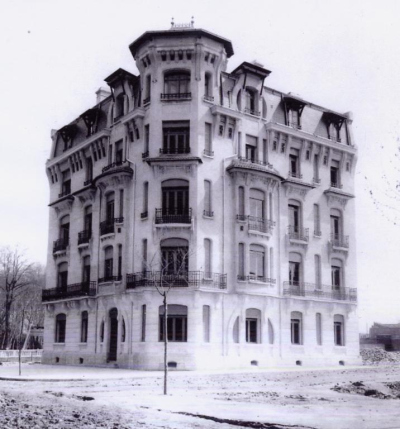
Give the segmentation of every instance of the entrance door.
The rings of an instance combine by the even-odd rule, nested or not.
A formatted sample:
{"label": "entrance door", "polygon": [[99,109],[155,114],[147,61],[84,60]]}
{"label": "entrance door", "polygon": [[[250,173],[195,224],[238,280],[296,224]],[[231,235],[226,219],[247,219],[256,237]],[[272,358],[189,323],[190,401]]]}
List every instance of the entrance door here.
{"label": "entrance door", "polygon": [[118,334],[118,321],[117,317],[118,315],[118,311],[116,308],[112,308],[114,309],[111,309],[109,314],[110,318],[110,332],[109,353],[108,360],[111,361],[115,361],[117,360],[117,356]]}

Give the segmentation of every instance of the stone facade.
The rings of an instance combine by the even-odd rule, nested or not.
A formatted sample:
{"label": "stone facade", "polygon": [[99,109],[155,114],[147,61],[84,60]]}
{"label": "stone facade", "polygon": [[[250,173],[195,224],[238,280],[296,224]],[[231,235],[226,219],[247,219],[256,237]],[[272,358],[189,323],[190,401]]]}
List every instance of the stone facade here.
{"label": "stone facade", "polygon": [[42,303],[46,307],[43,363],[110,365],[139,369],[161,369],[163,364],[162,320],[164,303],[158,289],[168,287],[168,308],[169,367],[179,369],[269,367],[273,366],[354,364],[359,362],[354,195],[356,152],[351,130],[352,116],[317,106],[291,93],[283,94],[264,85],[270,72],[259,64],[245,62],[230,73],[226,71],[228,59],[233,55],[232,42],[204,30],[174,26],[170,30],[146,32],[129,46],[140,76],[119,69],[106,79],[110,91],[98,90],[96,105],[52,135],[51,157],[46,166],[51,188],[47,277]]}

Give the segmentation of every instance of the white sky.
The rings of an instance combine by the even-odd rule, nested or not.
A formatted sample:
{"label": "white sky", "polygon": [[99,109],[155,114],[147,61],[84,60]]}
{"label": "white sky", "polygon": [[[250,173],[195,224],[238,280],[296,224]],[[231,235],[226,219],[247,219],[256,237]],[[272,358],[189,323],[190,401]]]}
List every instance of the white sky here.
{"label": "white sky", "polygon": [[[0,146],[0,245],[20,245],[32,260],[46,263],[49,191],[44,165],[51,146],[50,129],[59,129],[95,103],[95,91],[104,84],[103,79],[120,67],[137,73],[128,45],[145,31],[169,29],[172,15],[176,22],[189,22],[193,14],[196,26],[216,33],[231,40],[235,51],[228,68],[228,72],[242,62],[256,59],[272,72],[265,85],[287,92],[292,91],[309,101],[342,112],[352,111],[354,115],[353,129],[359,154],[356,176],[357,240],[360,330],[365,331],[367,322],[400,322],[400,282],[397,276],[400,252],[400,203],[386,197],[384,174],[394,190],[399,174],[400,161],[395,156],[399,144],[400,100],[400,28],[398,21],[400,14],[400,2],[393,0],[369,1],[365,0],[324,2],[317,0],[249,0],[245,1],[209,0],[127,1],[73,0],[0,0],[0,102],[2,107],[0,118],[1,135]],[[384,205],[376,205],[369,194],[370,189]],[[397,210],[385,207],[386,202]]]}

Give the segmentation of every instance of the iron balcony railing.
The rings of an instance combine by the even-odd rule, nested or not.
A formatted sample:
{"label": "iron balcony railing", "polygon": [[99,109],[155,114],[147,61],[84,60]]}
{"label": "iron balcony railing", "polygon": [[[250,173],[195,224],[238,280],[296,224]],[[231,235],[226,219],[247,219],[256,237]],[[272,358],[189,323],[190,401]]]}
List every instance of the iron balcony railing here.
{"label": "iron balcony railing", "polygon": [[343,188],[343,185],[337,182],[331,182],[330,185],[331,187],[341,189]]}
{"label": "iron balcony railing", "polygon": [[78,245],[88,243],[91,237],[92,233],[92,231],[90,230],[84,230],[78,233]]}
{"label": "iron balcony railing", "polygon": [[209,150],[205,149],[204,148],[203,153],[204,155],[212,157],[213,155],[214,157],[214,151]]}
{"label": "iron balcony railing", "polygon": [[191,150],[190,146],[189,145],[185,145],[183,146],[177,145],[179,146],[165,147],[159,149],[160,154],[169,154],[167,155],[174,154],[190,154]]}
{"label": "iron balcony railing", "polygon": [[142,159],[145,159],[149,157],[149,151],[145,151],[147,152],[142,153]]}
{"label": "iron balcony railing", "polygon": [[146,212],[142,212],[140,216],[141,216],[141,220],[142,219],[148,218],[148,211],[144,211]]}
{"label": "iron balcony railing", "polygon": [[212,211],[203,210],[203,215],[207,217],[212,217],[214,216],[214,212]]}
{"label": "iron balcony railing", "polygon": [[161,93],[161,100],[174,100],[191,99],[191,92],[188,92],[184,93]]}
{"label": "iron balcony railing", "polygon": [[260,161],[253,158],[248,158],[239,156],[238,159],[241,162],[253,164],[264,166],[271,169],[273,168],[272,164],[269,163],[265,161]]}
{"label": "iron balcony railing", "polygon": [[309,229],[291,226],[289,226],[288,229],[288,235],[290,240],[295,240],[307,242],[309,241]]}
{"label": "iron balcony railing", "polygon": [[253,109],[246,107],[245,106],[244,111],[245,113],[255,116],[260,116],[260,112],[254,109]]}
{"label": "iron balcony railing", "polygon": [[275,222],[267,219],[256,217],[249,215],[248,218],[248,226],[249,230],[256,231],[264,233],[271,233],[272,229],[275,224]]}
{"label": "iron balcony railing", "polygon": [[237,275],[237,279],[240,281],[256,281],[266,283],[276,284],[276,279],[268,278],[263,276],[259,276],[254,274],[249,274],[251,275]]}
{"label": "iron balcony railing", "polygon": [[289,171],[288,176],[290,178],[302,179],[303,178],[302,174],[301,174],[297,171]]}
{"label": "iron balcony railing", "polygon": [[146,105],[150,103],[151,101],[151,97],[148,97],[143,100],[143,105]]}
{"label": "iron balcony railing", "polygon": [[53,243],[53,253],[64,250],[66,250],[69,244],[69,238],[62,238],[55,240]]}
{"label": "iron balcony railing", "polygon": [[348,248],[349,246],[349,236],[345,236],[340,234],[332,233],[331,236],[331,242],[334,247]]}
{"label": "iron balcony railing", "polygon": [[85,181],[84,182],[84,186],[88,186],[92,184],[93,180],[92,178],[90,179],[89,179]]}
{"label": "iron balcony railing", "polygon": [[168,224],[175,223],[190,224],[192,219],[192,210],[193,209],[189,208],[185,210],[167,209],[159,208],[161,209],[156,209],[155,218],[155,224]]}
{"label": "iron balcony railing", "polygon": [[112,163],[106,166],[102,169],[102,173],[104,173],[111,170],[114,170],[119,171],[120,170],[132,172],[134,171],[129,167],[129,162],[126,160],[123,161],[120,161]]}
{"label": "iron balcony railing", "polygon": [[58,287],[50,289],[44,289],[42,292],[42,301],[44,302],[63,299],[86,296],[96,296],[96,281],[91,281],[89,282],[85,282],[67,285],[64,287]]}
{"label": "iron balcony railing", "polygon": [[100,223],[100,235],[104,235],[114,233],[115,231],[115,224],[118,223],[123,223],[124,219],[123,217],[118,217],[120,218],[115,218],[106,220]]}
{"label": "iron balcony railing", "polygon": [[214,101],[214,97],[209,95],[204,95],[203,98],[204,100],[212,102]]}
{"label": "iron balcony railing", "polygon": [[350,301],[354,302],[357,301],[357,289],[353,288],[348,288],[337,286],[317,284],[307,283],[295,281],[285,281],[283,284],[283,293],[284,295],[300,297],[308,297],[317,298],[323,300],[333,300]]}
{"label": "iron balcony railing", "polygon": [[302,130],[300,129],[302,129],[301,125],[296,123],[290,122],[288,122],[288,126],[294,128]]}
{"label": "iron balcony railing", "polygon": [[227,279],[226,274],[212,273],[201,271],[191,271],[176,273],[165,271],[145,271],[126,275],[126,285],[127,289],[134,289],[140,287],[170,287],[175,288],[180,287],[185,288],[189,287],[197,289],[202,288],[200,287],[219,289],[226,289],[227,285]]}
{"label": "iron balcony railing", "polygon": [[99,284],[108,282],[121,281],[122,279],[122,275],[112,276],[113,275],[108,275],[101,278],[99,278],[98,281]]}
{"label": "iron balcony railing", "polygon": [[71,189],[70,187],[65,189],[60,193],[59,192],[58,197],[61,198],[67,196],[71,194]]}

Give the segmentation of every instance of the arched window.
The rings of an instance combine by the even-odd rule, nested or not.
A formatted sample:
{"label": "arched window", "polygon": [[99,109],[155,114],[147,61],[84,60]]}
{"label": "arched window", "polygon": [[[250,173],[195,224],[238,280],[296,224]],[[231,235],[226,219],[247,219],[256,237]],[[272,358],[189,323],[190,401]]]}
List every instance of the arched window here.
{"label": "arched window", "polygon": [[343,265],[341,260],[336,258],[332,258],[331,263],[331,268],[332,290],[335,291],[339,291],[343,288],[344,284],[343,277]]}
{"label": "arched window", "polygon": [[161,222],[156,218],[156,223],[186,223],[190,223],[189,202],[189,182],[181,179],[173,179],[162,182],[162,209],[160,215],[162,215]]}
{"label": "arched window", "polygon": [[344,326],[344,319],[343,315],[336,315],[338,314],[334,315],[334,344],[337,346],[343,346],[345,345]]}
{"label": "arched window", "polygon": [[206,238],[205,240],[204,238],[204,255],[205,259],[204,268],[204,277],[207,278],[212,278],[212,244],[211,240]]}
{"label": "arched window", "polygon": [[164,78],[164,92],[162,95],[162,99],[172,99],[187,98],[191,96],[190,85],[190,71],[180,70],[174,70],[165,73]]}
{"label": "arched window", "polygon": [[[161,255],[162,259],[161,262],[162,274],[166,282],[169,281],[177,285],[182,282],[187,282],[189,259],[188,251],[189,249],[188,241],[180,238],[170,238],[161,241]],[[187,283],[181,285],[183,286],[187,285]]]}
{"label": "arched window", "polygon": [[[167,335],[168,341],[175,342],[187,342],[187,319],[188,313],[187,306],[171,304],[167,308]],[[164,341],[164,317],[165,311],[164,306],[159,306],[159,341]]]}
{"label": "arched window", "polygon": [[246,343],[261,343],[261,322],[260,324],[261,318],[261,311],[257,309],[251,308],[246,310]]}
{"label": "arched window", "polygon": [[56,316],[55,337],[55,342],[58,343],[65,343],[66,329],[66,315],[62,313]]}
{"label": "arched window", "polygon": [[291,293],[297,293],[301,294],[302,280],[302,259],[301,255],[297,253],[291,252],[289,255],[289,284],[291,289],[293,289]]}
{"label": "arched window", "polygon": [[301,312],[293,311],[295,312],[291,312],[291,343],[296,345],[300,345],[303,344],[303,327],[302,314]]}
{"label": "arched window", "polygon": [[67,291],[68,279],[68,264],[67,262],[63,262],[58,265],[58,270],[57,287],[61,292],[65,292]]}
{"label": "arched window", "polygon": [[288,208],[289,224],[289,238],[298,239],[302,239],[304,236],[302,229],[301,205],[297,200],[289,200]]}
{"label": "arched window", "polygon": [[342,216],[341,212],[337,209],[331,209],[330,211],[331,233],[331,240],[333,245],[336,246],[341,247],[345,247],[346,244],[345,241],[343,234],[342,220]]}
{"label": "arched window", "polygon": [[87,343],[88,335],[88,313],[87,311],[83,311],[81,314],[81,337],[80,342],[83,343]]}
{"label": "arched window", "polygon": [[263,246],[256,244],[250,244],[250,262],[249,279],[251,280],[266,281],[265,265],[265,249]]}
{"label": "arched window", "polygon": [[109,246],[105,248],[104,253],[104,281],[113,281],[113,247]]}
{"label": "arched window", "polygon": [[70,219],[69,215],[68,215],[61,217],[59,228],[59,238],[54,242],[53,249],[53,253],[58,251],[65,250],[69,244]]}

